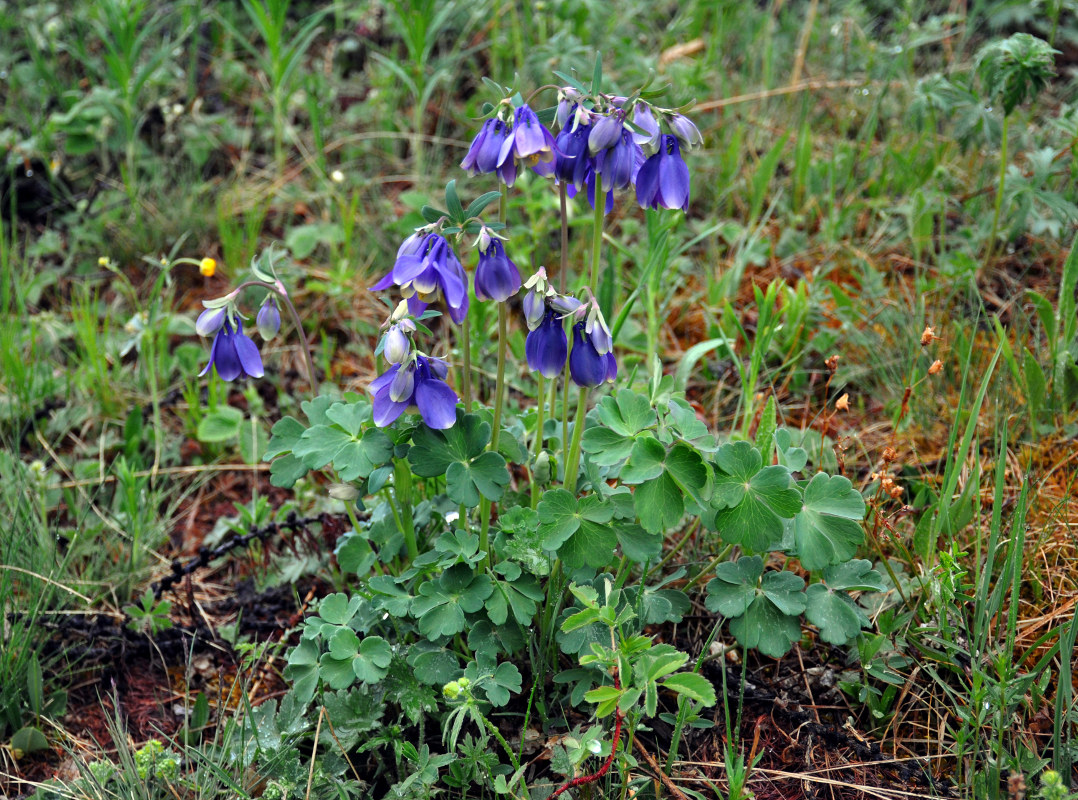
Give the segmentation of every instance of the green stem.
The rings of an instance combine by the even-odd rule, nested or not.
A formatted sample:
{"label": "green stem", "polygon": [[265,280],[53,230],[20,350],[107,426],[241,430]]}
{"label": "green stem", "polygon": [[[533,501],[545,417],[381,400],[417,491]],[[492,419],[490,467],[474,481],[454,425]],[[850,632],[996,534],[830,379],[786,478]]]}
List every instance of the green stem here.
{"label": "green stem", "polygon": [[[545,377],[540,373],[538,377],[537,404],[537,420],[534,445],[536,464],[543,451],[546,401],[545,394]],[[535,480],[533,470],[533,478],[531,484],[531,499],[530,504],[533,509],[537,506],[539,494],[539,487]]]}
{"label": "green stem", "polygon": [[500,438],[501,423],[504,401],[504,381],[506,361],[507,341],[507,309],[505,303],[498,303],[498,335],[499,333],[493,426],[490,450],[497,452]]}
{"label": "green stem", "polygon": [[410,559],[414,560],[419,554],[416,535],[412,513],[412,474],[408,462],[404,459],[394,459],[394,485],[397,502],[399,506],[400,516],[399,524]]}
{"label": "green stem", "polygon": [[605,213],[605,198],[603,194],[601,174],[595,174],[595,204],[593,224],[592,259],[591,263],[590,286],[593,292],[598,294],[598,284],[599,266],[601,258],[603,221]]}
{"label": "green stem", "polygon": [[999,181],[996,194],[993,220],[985,265],[989,264],[994,256],[996,248],[996,240],[1003,202],[1007,162],[1009,117],[1005,115],[1002,124]]}
{"label": "green stem", "polygon": [[560,264],[558,280],[560,293],[565,294],[566,290],[569,257],[568,246],[567,190],[567,184],[563,181],[559,186],[561,242]]}
{"label": "green stem", "polygon": [[281,284],[275,285],[259,280],[252,280],[240,284],[231,294],[238,297],[241,291],[249,287],[254,286],[266,289],[276,294],[283,302],[303,344],[302,351],[307,369],[312,397],[317,395],[316,375],[311,350],[300,318],[294,306],[288,293]]}
{"label": "green stem", "polygon": [[710,574],[719,563],[725,560],[733,549],[733,545],[727,545],[718,555],[684,586],[681,590],[687,592],[709,574]]}
{"label": "green stem", "polygon": [[566,461],[563,486],[575,495],[578,475],[580,452],[580,446],[585,420],[588,392],[587,386],[579,389],[578,401],[571,444]]}
{"label": "green stem", "polygon": [[473,411],[472,398],[471,373],[470,322],[470,318],[467,314],[463,321],[461,332],[461,345],[463,352],[463,368],[462,384],[463,402],[465,410],[469,412]]}

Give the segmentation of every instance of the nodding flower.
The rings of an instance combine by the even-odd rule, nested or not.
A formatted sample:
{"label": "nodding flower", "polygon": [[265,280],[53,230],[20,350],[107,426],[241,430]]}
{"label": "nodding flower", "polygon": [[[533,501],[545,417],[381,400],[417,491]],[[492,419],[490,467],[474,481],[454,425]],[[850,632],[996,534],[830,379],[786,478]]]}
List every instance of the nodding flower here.
{"label": "nodding flower", "polygon": [[419,313],[440,293],[445,298],[450,318],[456,323],[462,323],[468,308],[467,275],[447,240],[439,234],[429,232],[417,243],[408,239],[402,247],[392,270],[373,286],[371,290],[381,290],[396,284],[409,303],[412,313]]}
{"label": "nodding flower", "polygon": [[555,149],[555,143],[552,134],[539,120],[535,113],[528,105],[524,104],[515,109],[512,123],[507,134],[501,143],[497,164],[498,177],[508,186],[512,186],[516,177],[516,164],[518,160],[535,170],[538,174],[547,176],[552,174]]}
{"label": "nodding flower", "polygon": [[475,295],[481,300],[492,299],[502,303],[521,289],[521,277],[517,266],[507,257],[500,239],[491,237],[488,245],[480,254],[474,277]]}
{"label": "nodding flower", "polygon": [[616,361],[612,352],[600,353],[593,338],[588,334],[585,322],[581,321],[573,325],[573,346],[569,358],[570,378],[580,387],[594,388],[606,381],[613,381],[617,373]]}
{"label": "nodding flower", "polygon": [[681,156],[678,137],[671,135],[661,135],[657,152],[647,159],[637,174],[636,185],[638,203],[644,208],[663,208],[688,210],[690,194],[690,176],[688,167]]}
{"label": "nodding flower", "polygon": [[[200,377],[206,375],[214,367],[219,377],[227,381],[246,376],[257,378],[264,376],[262,360],[257,347],[252,340],[243,333],[242,322],[237,316],[234,327],[226,312],[216,333],[211,349],[209,361],[199,374]],[[215,310],[210,308],[203,316]]]}
{"label": "nodding flower", "polygon": [[416,353],[413,358],[404,363],[394,364],[384,373],[372,381],[369,388],[373,395],[373,419],[377,426],[384,427],[395,421],[407,410],[418,411],[427,427],[438,429],[448,429],[456,422],[456,406],[459,398],[444,380],[449,372],[445,361]]}
{"label": "nodding flower", "polygon": [[547,305],[541,322],[527,336],[525,346],[527,362],[530,369],[538,372],[547,378],[553,378],[560,374],[564,368],[568,351],[568,340],[561,317],[556,310]]}

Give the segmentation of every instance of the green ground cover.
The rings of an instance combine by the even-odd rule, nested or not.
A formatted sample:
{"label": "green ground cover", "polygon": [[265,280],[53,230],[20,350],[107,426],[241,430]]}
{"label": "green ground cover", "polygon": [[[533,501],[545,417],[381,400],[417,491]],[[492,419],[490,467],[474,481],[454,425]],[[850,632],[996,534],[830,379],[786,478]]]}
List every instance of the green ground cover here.
{"label": "green ground cover", "polygon": [[[1069,797],[1078,788],[1075,693],[1078,563],[1075,437],[1078,433],[1077,7],[1072,1],[967,3],[419,0],[346,4],[303,0],[0,2],[0,790],[4,795],[77,798],[778,797]],[[557,134],[556,108],[575,103],[604,116],[650,104],[668,138],[649,141],[634,110],[616,134],[688,164],[691,196],[644,210],[635,191],[618,189],[609,214],[561,191],[519,148],[515,183],[460,166],[485,119],[515,117],[526,101]],[[545,266],[557,312],[590,327],[574,339],[569,366],[538,375],[565,323],[546,316],[532,282],[504,303],[473,290],[463,315],[443,263],[428,315],[393,310],[419,275],[372,292],[420,227],[445,235],[468,273],[477,272],[476,240],[498,235],[525,280]],[[265,375],[229,380],[221,323],[235,303],[258,340]],[[606,323],[618,378],[578,389],[593,344]],[[409,382],[378,395],[388,369]]]}

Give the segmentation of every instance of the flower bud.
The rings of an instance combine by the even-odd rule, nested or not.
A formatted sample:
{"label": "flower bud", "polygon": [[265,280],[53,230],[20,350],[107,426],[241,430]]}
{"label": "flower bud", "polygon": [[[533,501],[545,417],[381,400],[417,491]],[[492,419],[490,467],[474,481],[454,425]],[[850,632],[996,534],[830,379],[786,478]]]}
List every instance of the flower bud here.
{"label": "flower bud", "polygon": [[641,101],[634,106],[633,117],[633,123],[647,133],[642,134],[634,131],[632,135],[635,142],[643,146],[654,147],[658,141],[660,133],[658,124],[649,106]]}
{"label": "flower bud", "polygon": [[265,299],[256,317],[256,325],[260,335],[266,341],[272,340],[280,331],[281,320],[279,310],[277,306],[276,298],[271,295]]}
{"label": "flower bud", "polygon": [[392,325],[386,333],[383,353],[388,361],[392,364],[402,364],[409,357],[411,350],[410,342],[401,325]]}
{"label": "flower bud", "polygon": [[223,325],[227,315],[227,306],[223,306],[216,308],[210,308],[206,309],[201,313],[196,322],[196,331],[199,336],[207,337],[215,334],[220,330]]}
{"label": "flower bud", "polygon": [[600,117],[592,127],[588,141],[589,150],[593,155],[614,146],[620,140],[623,127],[622,119],[618,113]]}
{"label": "flower bud", "polygon": [[686,149],[690,149],[703,144],[702,136],[699,130],[693,122],[686,117],[680,114],[674,114],[669,121],[669,125],[675,136],[679,139]]}
{"label": "flower bud", "polygon": [[535,330],[542,321],[545,313],[545,301],[542,295],[539,294],[536,289],[532,289],[525,296],[522,302],[523,309],[529,330]]}

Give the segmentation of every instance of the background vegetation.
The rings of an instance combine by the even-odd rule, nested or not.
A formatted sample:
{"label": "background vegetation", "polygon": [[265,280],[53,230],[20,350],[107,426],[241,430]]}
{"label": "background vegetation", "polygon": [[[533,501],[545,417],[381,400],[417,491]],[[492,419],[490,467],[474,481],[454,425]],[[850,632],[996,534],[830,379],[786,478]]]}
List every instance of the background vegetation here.
{"label": "background vegetation", "polygon": [[[483,76],[527,90],[553,81],[553,70],[589,72],[599,50],[608,84],[630,91],[655,74],[675,105],[693,101],[706,146],[692,156],[693,200],[653,273],[656,315],[631,314],[619,343],[623,372],[644,374],[653,353],[709,425],[752,432],[772,396],[782,425],[803,432],[811,463],[848,476],[869,503],[864,553],[889,577],[866,632],[848,649],[827,645],[810,632],[779,661],[710,638],[716,617],[700,606],[668,635],[711,665],[720,711],[668,754],[634,750],[637,766],[607,788],[663,795],[838,796],[1063,796],[1075,773],[1074,649],[1078,601],[1075,477],[1078,254],[1068,257],[1078,215],[1077,8],[1073,2],[646,2],[463,0],[325,4],[300,0],[0,2],[0,527],[0,756],[7,795],[28,794],[44,782],[64,796],[366,795],[465,794],[423,740],[448,720],[438,703],[393,725],[357,727],[349,749],[320,736],[322,716],[288,715],[282,702],[284,657],[311,602],[345,584],[335,543],[351,527],[341,504],[313,479],[288,492],[271,486],[264,457],[273,422],[296,410],[307,380],[294,334],[266,352],[267,378],[234,385],[197,378],[207,352],[193,332],[201,298],[220,295],[270,243],[288,252],[279,264],[304,318],[323,389],[362,392],[378,371],[373,349],[385,310],[367,290],[457,169],[489,94]],[[557,196],[533,180],[511,199],[533,227],[513,242],[522,270],[552,261],[558,239]],[[626,202],[608,228],[608,268],[622,277],[616,308],[635,287],[650,256],[644,214]],[[389,764],[364,787],[331,762],[357,750]],[[571,223],[573,263],[587,263],[588,213]],[[509,381],[523,381],[523,333],[515,334]],[[495,370],[480,328],[473,358],[483,375]],[[540,749],[568,730],[532,721]],[[1055,48],[1046,63],[1024,34]],[[668,542],[672,565],[697,562]],[[212,278],[198,273],[202,257],[218,262]],[[529,406],[522,392],[510,392],[511,409]],[[490,186],[459,180],[474,197]]]}

